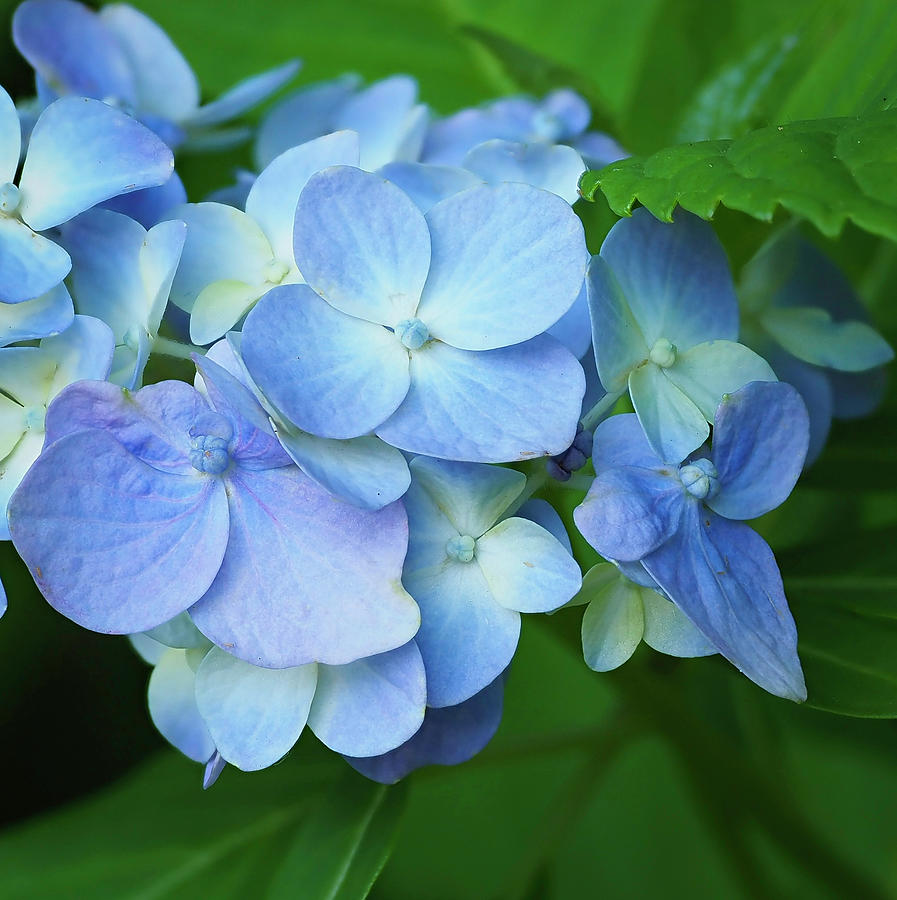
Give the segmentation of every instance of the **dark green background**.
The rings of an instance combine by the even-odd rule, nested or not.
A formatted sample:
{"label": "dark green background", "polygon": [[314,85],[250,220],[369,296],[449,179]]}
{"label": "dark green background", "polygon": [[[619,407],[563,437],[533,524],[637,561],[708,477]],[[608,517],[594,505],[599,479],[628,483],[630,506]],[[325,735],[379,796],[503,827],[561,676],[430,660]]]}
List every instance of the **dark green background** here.
{"label": "dark green background", "polygon": [[[395,849],[372,896],[400,900],[511,897],[856,898],[897,896],[897,687],[897,455],[893,389],[880,413],[864,423],[836,425],[831,445],[788,503],[759,524],[777,551],[799,628],[811,699],[803,708],[765,695],[717,658],[678,662],[643,649],[619,672],[598,676],[583,665],[578,644],[579,609],[526,621],[520,651],[508,683],[505,720],[493,745],[466,767],[427,770],[412,777]],[[296,55],[305,61],[301,84],[355,70],[371,80],[400,70],[420,79],[422,98],[442,113],[522,87],[538,91],[569,82],[587,93],[604,123],[636,154],[686,140],[740,136],[751,128],[799,119],[860,113],[860,99],[897,79],[897,15],[892,2],[641,0],[581,3],[445,0],[437,5],[401,0],[333,0],[320,4],[145,0],[136,3],[169,31],[193,64],[209,99],[242,77]],[[123,640],[84,632],[52,612],[35,592],[8,544],[1,563],[11,607],[0,625],[0,818],[0,897],[354,897],[365,887],[324,890],[315,881],[333,860],[352,859],[351,871],[384,851],[405,792],[381,795],[304,737],[290,757],[266,772],[246,776],[229,768],[208,795],[199,790],[200,771],[166,746],[148,723],[144,695],[147,671]],[[807,229],[849,271],[882,331],[897,343],[897,254],[893,245],[850,226],[835,243]],[[722,209],[717,223],[736,269],[770,233],[771,225]],[[249,159],[246,150],[180,162],[193,200]],[[343,848],[342,811],[371,798],[378,811],[352,854]],[[28,73],[10,46],[0,49],[0,80],[15,95],[28,91]],[[594,251],[614,217],[600,201],[584,212]],[[859,719],[825,710],[878,716]],[[775,49],[793,43],[778,63]],[[2,4],[4,24],[14,4]]]}

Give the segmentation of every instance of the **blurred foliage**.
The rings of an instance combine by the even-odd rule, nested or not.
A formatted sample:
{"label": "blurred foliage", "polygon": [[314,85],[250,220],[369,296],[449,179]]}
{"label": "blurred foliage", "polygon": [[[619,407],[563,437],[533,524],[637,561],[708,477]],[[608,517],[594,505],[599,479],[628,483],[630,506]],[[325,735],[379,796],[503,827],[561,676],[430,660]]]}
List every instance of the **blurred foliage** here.
{"label": "blurred foliage", "polygon": [[[758,527],[776,549],[798,624],[811,699],[802,708],[763,694],[719,658],[677,661],[641,648],[622,670],[600,676],[584,667],[579,642],[581,608],[527,621],[507,688],[505,718],[493,744],[464,767],[425,769],[408,779],[407,790],[371,785],[307,736],[287,759],[265,772],[244,774],[228,768],[209,792],[200,791],[201,770],[164,747],[145,715],[145,668],[123,640],[83,632],[46,607],[8,544],[2,548],[2,571],[11,606],[0,626],[0,760],[6,773],[0,842],[0,898],[363,897],[394,843],[393,854],[370,895],[381,900],[629,898],[897,898],[897,722],[875,717],[897,716],[897,483],[894,476],[897,401],[893,387],[881,412],[859,423],[836,423],[826,451],[785,506],[763,518]],[[422,98],[443,113],[515,89],[542,91],[573,81],[596,106],[596,119],[635,153],[650,155],[683,141],[737,139],[757,130],[802,119],[881,113],[897,96],[897,7],[883,0],[720,0],[637,0],[564,5],[524,0],[372,0],[318,4],[137,0],[182,46],[210,98],[238,79],[297,55],[306,63],[297,85],[356,70],[369,80],[402,70],[420,79]],[[805,230],[842,264],[890,342],[897,343],[897,246],[848,224],[835,241]],[[713,218],[736,270],[769,235],[771,225],[721,207]],[[193,200],[230,180],[233,169],[250,161],[247,148],[178,163]],[[602,195],[581,211],[593,253],[615,218]],[[6,43],[0,53],[0,81],[16,95],[28,90],[29,73]],[[861,195],[842,196],[822,185],[817,202],[848,205]],[[567,520],[577,497],[570,491],[554,494]],[[877,199],[894,200],[893,185],[874,182]],[[581,540],[574,545],[585,566],[595,560]],[[15,4],[1,2],[5,22]]]}

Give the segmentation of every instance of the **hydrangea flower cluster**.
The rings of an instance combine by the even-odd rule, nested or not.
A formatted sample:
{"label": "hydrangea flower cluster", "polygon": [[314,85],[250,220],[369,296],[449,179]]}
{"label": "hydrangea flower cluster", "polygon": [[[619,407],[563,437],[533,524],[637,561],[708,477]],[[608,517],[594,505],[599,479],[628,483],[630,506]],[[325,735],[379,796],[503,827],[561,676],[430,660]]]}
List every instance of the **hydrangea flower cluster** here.
{"label": "hydrangea flower cluster", "polygon": [[[832,417],[868,413],[891,350],[866,321],[851,288],[819,251],[787,232],[748,265],[738,291],[712,226],[683,212],[667,225],[641,209],[613,227],[593,258],[574,206],[583,171],[626,155],[611,137],[588,131],[589,108],[573,91],[504,99],[440,119],[419,100],[415,80],[401,74],[367,86],[353,76],[306,87],[270,107],[255,133],[254,171],[206,199],[189,197],[173,171],[172,149],[202,149],[251,136],[242,125],[218,129],[284,85],[299,66],[294,61],[244,82],[204,107],[190,66],[157,25],[124,3],[94,11],[73,0],[24,0],[14,17],[14,41],[35,70],[38,99],[18,107],[0,90],[0,476],[4,538],[11,539],[50,606],[89,630],[126,636],[150,667],[149,709],[156,728],[214,781],[226,764],[253,771],[281,760],[307,729],[367,777],[390,783],[423,765],[461,763],[483,748],[499,726],[504,685],[526,616],[586,604],[582,630],[585,662],[599,672],[625,663],[641,640],[672,657],[720,654],[764,690],[797,701],[807,697],[793,623],[772,550],[746,522],[780,506],[824,441]],[[193,359],[196,380],[146,383],[147,361],[161,353]],[[583,574],[568,537],[574,526],[606,561]],[[566,523],[549,500],[568,488],[586,495]]]}

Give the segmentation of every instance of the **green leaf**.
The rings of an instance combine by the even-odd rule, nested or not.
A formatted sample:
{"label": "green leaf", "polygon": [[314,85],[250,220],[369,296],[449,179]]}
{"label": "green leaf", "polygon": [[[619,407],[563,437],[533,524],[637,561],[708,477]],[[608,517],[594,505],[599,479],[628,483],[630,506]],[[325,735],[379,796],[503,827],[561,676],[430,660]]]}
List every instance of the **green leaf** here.
{"label": "green leaf", "polygon": [[247,774],[228,768],[210,791],[200,790],[200,769],[169,750],[98,796],[0,835],[0,869],[3,873],[2,895],[24,900],[52,897],[62,900],[89,897],[93,900],[168,900],[206,896],[223,898],[298,896],[296,884],[302,884],[301,896],[310,900],[360,900],[366,896],[389,854],[402,803],[402,792],[374,784],[353,773],[333,754],[322,755],[306,743],[284,762],[265,771]]}
{"label": "green leaf", "polygon": [[328,900],[354,900],[366,897],[389,857],[404,807],[405,785],[388,787],[351,776],[345,789],[338,789],[332,794],[322,795],[312,807],[289,846],[270,888],[268,900],[293,900],[298,896]]}
{"label": "green leaf", "polygon": [[868,231],[897,241],[897,181],[892,177],[897,163],[897,109],[882,111],[860,119],[842,118],[814,120],[760,129],[734,141],[708,141],[672,146],[647,157],[633,157],[584,174],[579,188],[586,199],[592,199],[600,188],[615,213],[628,216],[637,200],[661,220],[670,221],[677,205],[709,220],[719,204],[769,222],[778,206],[813,223],[825,236],[836,237],[848,219]]}

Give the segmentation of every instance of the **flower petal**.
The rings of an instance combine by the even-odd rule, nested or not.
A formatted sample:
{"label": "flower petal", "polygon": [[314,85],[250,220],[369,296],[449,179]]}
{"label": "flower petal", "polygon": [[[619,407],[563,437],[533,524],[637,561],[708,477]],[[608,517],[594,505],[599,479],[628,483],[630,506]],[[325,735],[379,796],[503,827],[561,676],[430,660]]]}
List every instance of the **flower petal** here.
{"label": "flower petal", "polygon": [[674,603],[650,588],[641,588],[641,596],[644,608],[644,641],[656,651],[672,656],[683,658],[691,658],[712,655],[718,652],[716,648]]}
{"label": "flower petal", "polygon": [[581,367],[569,351],[552,338],[543,335],[523,344],[482,352],[463,351],[435,340],[411,356],[411,388],[396,412],[375,432],[389,443],[408,451],[449,459],[482,462],[505,462],[561,453],[569,447],[575,434],[586,382]]}
{"label": "flower petal", "polygon": [[65,330],[73,321],[74,311],[73,302],[63,282],[39,297],[19,303],[0,303],[0,348],[16,342],[42,338]]}
{"label": "flower petal", "polygon": [[585,283],[571,308],[553,325],[545,332],[559,341],[578,359],[582,360],[591,348],[592,342],[589,307],[587,300]]}
{"label": "flower petal", "polygon": [[207,345],[220,338],[240,321],[266,291],[268,285],[255,285],[233,280],[219,280],[210,284],[200,291],[193,304],[190,316],[190,338],[196,345]]}
{"label": "flower petal", "polygon": [[697,504],[690,504],[677,533],[643,561],[649,572],[679,607],[728,660],[753,681],[770,693],[797,701],[806,700],[806,689],[797,652],[796,629],[786,601],[778,568],[770,547],[747,525],[725,519]]}
{"label": "flower petal", "polygon": [[389,418],[409,392],[409,353],[392,332],[377,324],[342,313],[325,302],[306,285],[291,285],[274,288],[253,308],[244,325],[241,352],[249,374],[267,399],[296,427],[322,437],[344,439],[366,434]]}
{"label": "flower petal", "polygon": [[549,612],[567,603],[580,589],[582,581],[581,571],[570,553],[544,528],[526,519],[515,517],[503,520],[476,541],[476,560],[496,601],[506,608],[522,612]]}
{"label": "flower petal", "polygon": [[682,351],[704,341],[717,339],[736,340],[738,333],[738,306],[726,255],[711,225],[695,216],[678,210],[673,224],[660,222],[646,208],[638,208],[630,218],[621,219],[612,227],[599,253],[611,269],[649,346],[664,337]]}
{"label": "flower petal", "polygon": [[755,518],[779,506],[790,494],[802,470],[809,442],[809,417],[799,392],[789,384],[755,382],[724,398],[716,414],[711,456],[719,476],[720,492],[706,503],[723,517],[739,520]]}
{"label": "flower petal", "polygon": [[390,162],[380,168],[378,173],[400,187],[415,203],[422,213],[426,214],[436,203],[461,191],[482,184],[482,180],[472,173],[459,167],[435,166],[413,162]]}
{"label": "flower petal", "polygon": [[403,319],[414,316],[430,264],[430,237],[424,217],[405,193],[379,176],[346,166],[338,166],[310,177],[296,208],[294,240],[295,262],[309,285],[331,305],[342,312],[391,327]]}
{"label": "flower petal", "polygon": [[341,666],[319,666],[318,686],[309,716],[308,724],[319,740],[331,749],[352,756],[370,756],[388,752],[408,740],[419,728],[423,720],[426,701],[426,684],[423,664],[417,647],[413,641],[397,649]]}
{"label": "flower petal", "polygon": [[229,476],[230,534],[225,558],[215,582],[201,600],[189,610],[196,625],[206,636],[235,656],[258,665],[281,668],[315,662],[339,665],[403,645],[418,629],[419,613],[415,603],[402,587],[400,578],[407,538],[407,521],[400,503],[372,513],[337,501],[292,465],[280,468],[246,471],[238,467]]}
{"label": "flower petal", "polygon": [[38,298],[59,286],[71,269],[71,260],[67,252],[57,244],[38,234],[14,217],[0,216],[0,303],[18,303]]}
{"label": "flower petal", "polygon": [[708,421],[696,404],[679,389],[657,365],[650,362],[630,372],[629,391],[633,406],[651,447],[664,461],[673,464],[681,462],[693,451],[702,445],[709,435]]}
{"label": "flower petal", "polygon": [[608,470],[623,467],[634,467],[650,469],[657,469],[663,466],[662,461],[649,445],[643,429],[637,417],[632,414],[613,415],[599,424],[594,433],[592,458],[596,476]]}
{"label": "flower petal", "polygon": [[15,176],[20,158],[21,144],[21,127],[17,110],[14,103],[5,89],[0,86],[0,184],[12,182]]}
{"label": "flower petal", "polygon": [[677,529],[686,504],[683,487],[673,471],[635,468],[618,468],[605,471],[594,480],[583,503],[574,510],[574,520],[581,533],[603,557],[614,560],[633,561],[641,559],[666,541]]}
{"label": "flower petal", "polygon": [[92,430],[69,435],[48,447],[28,473],[9,503],[8,518],[14,543],[48,602],[61,613],[89,630],[121,634],[144,631],[172,618],[201,596],[215,578],[225,550],[228,527],[227,503],[223,483],[215,479],[165,474],[136,458],[107,432]]}
{"label": "flower petal", "polygon": [[568,204],[553,194],[522,184],[503,184],[496,186],[483,185],[450,197],[433,207],[426,215],[433,247],[429,276],[416,314],[435,337],[463,350],[487,350],[519,343],[535,337],[556,323],[574,302],[582,286],[588,257],[581,223]]}
{"label": "flower petal", "polygon": [[594,671],[605,672],[618,668],[632,656],[642,639],[645,625],[644,612],[639,586],[620,575],[611,564],[599,564],[590,569],[583,580],[583,591],[590,599],[583,616],[581,631],[583,653],[586,664]]}
{"label": "flower petal", "polygon": [[286,669],[268,669],[248,664],[213,646],[196,671],[195,690],[197,707],[219,752],[231,764],[244,771],[255,771],[274,764],[292,748],[305,726],[316,688],[318,667],[314,664]]}
{"label": "flower petal", "polygon": [[41,115],[33,131],[19,184],[22,196],[20,211],[23,220],[37,232],[60,224],[103,201],[123,193],[164,183],[173,172],[173,157],[169,148],[150,130],[124,113],[96,100],[80,97],[64,97],[50,105]]}

